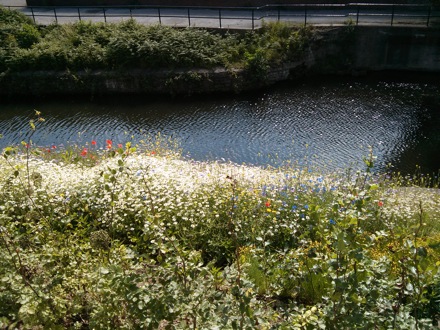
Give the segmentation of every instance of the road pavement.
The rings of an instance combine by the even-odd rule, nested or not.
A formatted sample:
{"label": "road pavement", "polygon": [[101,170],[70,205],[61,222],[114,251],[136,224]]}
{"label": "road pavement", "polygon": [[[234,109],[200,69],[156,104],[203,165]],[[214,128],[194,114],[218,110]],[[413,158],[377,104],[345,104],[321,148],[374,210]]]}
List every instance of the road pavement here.
{"label": "road pavement", "polygon": [[26,0],[0,0],[0,5],[7,6],[26,6]]}

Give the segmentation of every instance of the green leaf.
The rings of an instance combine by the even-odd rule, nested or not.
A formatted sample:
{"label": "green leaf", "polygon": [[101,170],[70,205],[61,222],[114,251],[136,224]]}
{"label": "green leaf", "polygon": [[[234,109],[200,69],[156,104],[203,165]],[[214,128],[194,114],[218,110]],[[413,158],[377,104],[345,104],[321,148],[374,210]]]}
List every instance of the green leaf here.
{"label": "green leaf", "polygon": [[358,219],[355,217],[350,217],[349,220],[349,224],[353,225],[357,225],[358,223]]}
{"label": "green leaf", "polygon": [[378,189],[380,187],[376,184],[372,184],[368,187],[370,188],[368,189],[373,191]]}
{"label": "green leaf", "polygon": [[427,257],[428,253],[428,252],[425,247],[418,247],[417,250],[417,255],[421,256],[422,257]]}

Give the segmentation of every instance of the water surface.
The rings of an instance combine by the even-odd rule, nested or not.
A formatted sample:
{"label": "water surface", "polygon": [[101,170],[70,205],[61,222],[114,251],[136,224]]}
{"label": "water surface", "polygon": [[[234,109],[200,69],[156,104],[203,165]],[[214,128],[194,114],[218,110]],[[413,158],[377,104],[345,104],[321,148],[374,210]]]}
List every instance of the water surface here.
{"label": "water surface", "polygon": [[181,99],[125,97],[113,97],[88,100],[74,98],[0,103],[0,133],[4,135],[0,142],[0,147],[26,140],[29,135],[28,122],[34,108],[40,110],[46,120],[42,129],[37,130],[32,138],[33,142],[41,146],[76,144],[83,145],[95,139],[104,148],[106,138],[118,143],[132,139],[136,142],[146,135],[155,135],[159,132],[179,140],[185,153],[198,160],[221,159],[258,165],[277,164],[287,161],[337,168],[352,166],[359,167],[370,145],[378,158],[377,169],[382,171],[390,162],[396,169],[411,173],[418,164],[427,172],[437,171],[440,167],[440,110],[437,106],[424,104],[424,95],[438,93],[439,87],[435,80],[422,78],[386,80],[380,77],[354,79],[338,77],[305,82],[280,84],[268,90],[239,95]]}

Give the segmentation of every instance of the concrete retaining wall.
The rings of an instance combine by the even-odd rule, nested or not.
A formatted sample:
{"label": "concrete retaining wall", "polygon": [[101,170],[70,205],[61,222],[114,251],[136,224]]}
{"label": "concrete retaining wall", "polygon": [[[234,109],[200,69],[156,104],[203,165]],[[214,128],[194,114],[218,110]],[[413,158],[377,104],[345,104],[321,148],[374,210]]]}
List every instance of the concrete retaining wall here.
{"label": "concrete retaining wall", "polygon": [[57,95],[67,94],[72,95],[136,94],[152,94],[185,95],[202,94],[218,92],[239,92],[268,86],[288,78],[290,66],[283,66],[270,71],[264,79],[257,79],[242,70],[231,71],[221,68],[210,70],[198,70],[152,71],[130,70],[122,72],[116,71],[104,72],[100,71],[88,72],[24,72],[7,74],[0,78],[0,95],[19,96],[19,95],[28,96]]}
{"label": "concrete retaining wall", "polygon": [[355,53],[354,66],[362,70],[398,70],[429,71],[440,72],[440,29],[427,28],[394,27],[382,28],[364,27],[356,33]]}

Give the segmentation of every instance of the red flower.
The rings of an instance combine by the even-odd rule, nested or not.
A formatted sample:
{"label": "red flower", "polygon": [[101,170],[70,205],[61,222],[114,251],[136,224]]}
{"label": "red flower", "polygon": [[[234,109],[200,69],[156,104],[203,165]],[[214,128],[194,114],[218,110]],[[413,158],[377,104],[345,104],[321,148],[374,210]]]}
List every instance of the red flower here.
{"label": "red flower", "polygon": [[93,146],[96,146],[97,142],[94,140],[92,140],[91,143]]}
{"label": "red flower", "polygon": [[87,148],[84,148],[80,154],[81,156],[85,157],[86,156],[88,151],[87,152]]}

